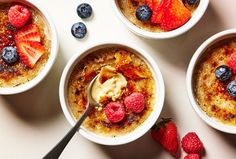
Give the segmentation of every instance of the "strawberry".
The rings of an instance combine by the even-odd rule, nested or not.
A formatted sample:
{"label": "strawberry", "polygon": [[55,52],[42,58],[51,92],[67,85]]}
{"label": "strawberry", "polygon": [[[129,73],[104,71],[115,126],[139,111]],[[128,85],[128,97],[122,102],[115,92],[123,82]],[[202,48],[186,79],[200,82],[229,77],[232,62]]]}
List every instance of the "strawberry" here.
{"label": "strawberry", "polygon": [[188,155],[183,158],[185,159],[200,159],[199,155],[197,154],[188,154]]}
{"label": "strawberry", "polygon": [[183,0],[170,0],[170,1],[169,5],[168,3],[164,10],[164,14],[161,17],[161,25],[160,25],[163,30],[168,31],[175,29],[185,24],[191,17],[191,13],[184,5],[182,1]]}
{"label": "strawberry", "polygon": [[175,123],[169,118],[166,119],[162,118],[162,121],[152,127],[151,131],[151,135],[155,141],[156,141],[163,146],[165,150],[166,150],[172,155],[177,158],[180,156],[179,145],[179,141],[177,128]]}
{"label": "strawberry", "polygon": [[29,20],[30,16],[31,16],[30,12],[26,7],[19,5],[15,5],[11,7],[8,12],[8,17],[9,21],[14,27],[19,28],[23,27]]}
{"label": "strawberry", "polygon": [[182,147],[185,152],[189,154],[200,154],[203,150],[204,149],[203,144],[195,132],[191,132],[187,134],[182,138],[181,144],[182,142]]}
{"label": "strawberry", "polygon": [[153,0],[145,0],[145,4],[152,10],[153,10]]}
{"label": "strawberry", "polygon": [[31,24],[29,25],[28,25],[24,27],[16,34],[15,39],[16,42],[25,41],[25,40],[30,41],[40,42],[41,40],[39,29],[37,25]]}
{"label": "strawberry", "polygon": [[[160,24],[162,22],[162,18],[164,14],[165,9],[167,8],[171,1],[169,0],[159,0],[159,2],[153,3],[153,14],[151,18],[151,22],[154,24]],[[158,0],[154,0],[156,1]]]}
{"label": "strawberry", "polygon": [[17,46],[17,50],[19,54],[20,58],[24,64],[30,68],[33,68],[37,61],[38,61],[45,51],[44,47],[40,44],[42,43],[31,41],[21,41],[16,44]]}
{"label": "strawberry", "polygon": [[230,56],[228,60],[227,65],[232,69],[234,74],[236,74],[236,52],[233,52]]}

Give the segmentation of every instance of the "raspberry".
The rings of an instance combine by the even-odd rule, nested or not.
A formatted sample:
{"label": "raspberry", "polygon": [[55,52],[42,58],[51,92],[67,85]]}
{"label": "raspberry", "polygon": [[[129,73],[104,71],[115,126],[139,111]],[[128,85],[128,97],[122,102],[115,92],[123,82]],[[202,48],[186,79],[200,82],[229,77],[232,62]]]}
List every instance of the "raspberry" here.
{"label": "raspberry", "polygon": [[233,52],[230,56],[228,60],[228,66],[232,69],[234,74],[236,74],[236,52]]}
{"label": "raspberry", "polygon": [[9,21],[14,27],[19,28],[23,27],[28,21],[30,17],[30,11],[26,8],[20,5],[15,5],[11,7],[8,12],[8,17]]}
{"label": "raspberry", "polygon": [[189,154],[200,154],[203,150],[204,146],[203,148],[203,144],[195,132],[191,132],[187,134],[182,138],[181,144],[182,142],[182,147],[185,152]]}
{"label": "raspberry", "polygon": [[199,155],[197,154],[188,154],[188,155],[183,158],[185,159],[200,159]]}
{"label": "raspberry", "polygon": [[125,110],[123,104],[115,102],[110,102],[112,103],[107,104],[105,108],[105,114],[109,121],[113,123],[117,123],[121,121],[125,116]]}
{"label": "raspberry", "polygon": [[132,94],[126,97],[124,101],[125,106],[130,110],[135,113],[139,113],[143,111],[145,106],[145,102],[144,95],[140,93],[132,93]]}

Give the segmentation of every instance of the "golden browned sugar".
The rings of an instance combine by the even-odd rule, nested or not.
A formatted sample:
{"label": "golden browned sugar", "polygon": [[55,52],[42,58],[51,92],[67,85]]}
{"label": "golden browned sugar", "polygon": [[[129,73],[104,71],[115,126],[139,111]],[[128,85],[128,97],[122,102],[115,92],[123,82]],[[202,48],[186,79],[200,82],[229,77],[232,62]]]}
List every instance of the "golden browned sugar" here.
{"label": "golden browned sugar", "polygon": [[[35,78],[42,70],[47,62],[48,59],[50,54],[51,47],[51,43],[50,30],[48,25],[45,19],[41,13],[37,10],[33,8],[29,8],[27,5],[26,7],[30,10],[31,14],[31,18],[29,22],[26,24],[35,24],[39,27],[43,46],[44,46],[46,51],[45,51],[43,55],[38,61],[34,67],[35,68],[31,69],[27,67],[19,60],[19,62],[18,62],[13,65],[6,65],[0,57],[0,87],[13,87],[21,85]],[[10,46],[8,45],[14,46],[15,44],[14,37],[18,30],[12,31],[8,28],[10,23],[9,23],[7,14],[10,7],[16,4],[12,3],[0,3],[0,40],[1,42],[0,47],[0,51],[5,47]],[[5,40],[5,42],[1,41]]]}
{"label": "golden browned sugar", "polygon": [[104,112],[104,107],[112,100],[110,99],[103,100],[103,107],[94,107],[94,108],[84,123],[83,126],[94,133],[99,134],[106,136],[120,136],[129,133],[135,129],[145,121],[153,110],[155,85],[154,80],[152,74],[147,65],[141,58],[123,48],[107,48],[105,49],[101,49],[90,54],[80,61],[74,69],[70,77],[68,87],[68,99],[69,105],[73,114],[76,119],[79,119],[82,113],[84,112],[86,103],[86,92],[88,85],[93,78],[97,75],[104,66],[108,66],[114,68],[119,72],[126,78],[127,82],[127,86],[123,90],[122,96],[115,102],[123,102],[124,98],[133,92],[138,92],[142,93],[145,97],[145,108],[143,112],[138,114],[133,113],[126,109],[126,116],[121,122],[117,123],[111,123],[107,118]]}
{"label": "golden browned sugar", "polygon": [[[236,126],[236,99],[230,96],[227,91],[226,88],[228,82],[224,83],[219,81],[215,76],[215,70],[218,66],[223,65],[227,65],[227,61],[229,57],[232,52],[236,51],[236,38],[219,42],[211,47],[203,54],[207,55],[201,59],[197,66],[195,70],[194,79],[194,85],[195,95],[198,103],[203,110],[211,117],[215,118],[223,123]],[[233,76],[231,80],[236,80],[236,76]]]}
{"label": "golden browned sugar", "polygon": [[[138,7],[145,4],[145,0],[117,0],[119,8],[126,18],[135,25],[140,28],[147,31],[154,32],[164,32],[164,30],[160,28],[160,26],[159,25],[155,25],[153,24],[149,21],[145,22],[139,21],[136,17],[136,11]],[[191,11],[192,15],[196,9],[198,5],[199,4],[193,5],[195,6],[190,6],[186,4],[184,5]]]}

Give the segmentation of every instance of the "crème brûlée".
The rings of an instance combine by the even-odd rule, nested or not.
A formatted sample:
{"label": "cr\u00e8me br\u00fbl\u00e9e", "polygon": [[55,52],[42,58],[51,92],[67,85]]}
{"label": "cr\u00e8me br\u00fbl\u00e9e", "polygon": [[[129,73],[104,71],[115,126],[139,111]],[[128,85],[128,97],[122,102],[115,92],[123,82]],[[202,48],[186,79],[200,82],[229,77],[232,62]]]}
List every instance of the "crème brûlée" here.
{"label": "cr\u00e8me br\u00fbl\u00e9e", "polygon": [[[184,0],[131,0],[117,0],[117,3],[120,10],[127,19],[133,24],[141,29],[151,32],[157,32],[157,33],[170,31],[178,28],[185,24],[191,18],[199,4],[200,0],[195,1],[195,3],[191,5],[190,5]],[[137,18],[136,12],[138,8],[143,5],[147,6],[152,10],[150,14],[151,14],[151,16],[148,20],[144,20],[144,21]]]}
{"label": "cr\u00e8me br\u00fbl\u00e9e", "polygon": [[[51,35],[50,28],[45,18],[40,11],[32,7],[19,2],[17,3],[12,2],[10,3],[0,2],[0,50],[1,54],[0,63],[0,88],[16,87],[34,79],[42,70],[48,61],[51,49]],[[10,11],[21,7],[22,10],[29,10],[30,17],[26,24],[21,27],[16,27],[11,23],[9,15],[10,15]],[[18,58],[14,59],[10,53],[13,53],[9,51],[5,58],[9,61],[4,60],[3,56],[5,48],[11,48],[11,50],[17,50]],[[16,15],[12,15],[16,18],[20,18]],[[13,60],[18,60],[15,62],[10,64]]]}
{"label": "cr\u00e8me br\u00fbl\u00e9e", "polygon": [[198,63],[195,69],[194,78],[194,86],[195,96],[198,103],[201,108],[211,117],[223,123],[236,126],[236,98],[231,96],[227,91],[227,86],[230,81],[236,80],[236,76],[234,75],[227,81],[223,82],[217,79],[215,73],[216,68],[222,65],[227,65],[229,57],[236,52],[236,38],[231,38],[233,39],[229,39],[221,41],[208,48]]}
{"label": "cr\u00e8me br\u00fbl\u00e9e", "polygon": [[[87,101],[86,94],[87,89],[90,82],[95,76],[98,76],[92,88],[92,97],[98,102],[100,106],[95,106],[83,124],[84,127],[92,132],[105,136],[113,136],[111,137],[121,136],[134,130],[146,120],[152,111],[155,101],[155,82],[153,78],[152,73],[145,61],[139,56],[123,47],[107,47],[109,48],[100,49],[89,54],[80,61],[74,68],[70,76],[68,84],[68,101],[72,114],[78,120],[83,112],[84,112]],[[145,106],[137,111],[133,111],[126,106],[124,100],[132,94],[135,96],[139,96],[140,100],[144,100]],[[108,111],[108,107],[114,109]]]}

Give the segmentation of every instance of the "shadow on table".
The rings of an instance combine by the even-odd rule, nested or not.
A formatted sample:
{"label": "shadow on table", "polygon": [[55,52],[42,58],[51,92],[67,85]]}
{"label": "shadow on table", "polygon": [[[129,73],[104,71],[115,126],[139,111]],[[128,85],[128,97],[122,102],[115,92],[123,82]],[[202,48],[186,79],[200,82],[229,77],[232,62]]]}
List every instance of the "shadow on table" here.
{"label": "shadow on table", "polygon": [[26,92],[20,94],[7,96],[3,96],[3,101],[4,99],[8,106],[9,110],[13,112],[16,116],[25,122],[30,123],[28,124],[47,122],[48,120],[56,118],[60,113],[61,111],[59,100],[58,89],[59,91],[59,82],[62,70],[65,64],[64,58],[62,56],[60,48],[59,50],[58,57],[52,69],[42,82],[32,89]]}
{"label": "shadow on table", "polygon": [[232,146],[230,147],[234,147],[236,150],[236,136],[234,134],[230,134],[224,133],[219,131],[219,136],[225,139],[223,140]]}
{"label": "shadow on table", "polygon": [[148,45],[152,47],[154,53],[159,55],[160,56],[168,62],[176,67],[180,67],[182,69],[186,69],[191,58],[194,53],[199,46],[207,39],[214,34],[220,31],[224,30],[224,26],[221,21],[222,21],[217,14],[220,12],[216,12],[213,6],[209,5],[209,6],[206,12],[200,21],[191,29],[186,33],[182,35],[175,38],[163,40],[156,40],[146,39],[139,37],[140,38]]}
{"label": "shadow on table", "polygon": [[[150,134],[150,132],[147,132],[145,135],[135,141],[124,145],[114,146],[108,146],[98,145],[98,149],[99,148],[105,153],[110,157],[108,158],[117,159],[132,159],[130,158],[141,159],[147,158],[149,159],[161,157],[164,152],[163,148],[153,140]],[[174,115],[172,110],[170,109],[172,108],[169,104],[167,100],[165,102],[165,107],[164,105],[163,110],[160,116],[160,118],[163,117],[173,117]],[[170,158],[172,158],[171,155]]]}

